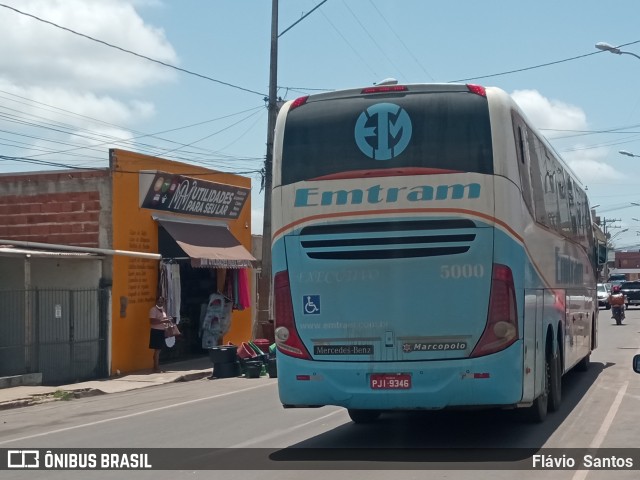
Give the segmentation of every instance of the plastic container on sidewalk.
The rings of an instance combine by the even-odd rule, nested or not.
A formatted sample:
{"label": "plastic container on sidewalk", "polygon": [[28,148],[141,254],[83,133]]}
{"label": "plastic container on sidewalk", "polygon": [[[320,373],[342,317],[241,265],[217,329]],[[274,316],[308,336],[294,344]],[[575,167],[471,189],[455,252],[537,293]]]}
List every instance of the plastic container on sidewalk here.
{"label": "plastic container on sidewalk", "polygon": [[214,363],[213,372],[213,377],[218,378],[228,378],[237,377],[241,375],[241,371],[240,362],[236,360],[236,361],[224,363]]}
{"label": "plastic container on sidewalk", "polygon": [[262,371],[263,366],[264,366],[263,362],[259,361],[249,361],[245,363],[246,369],[245,378],[259,378]]}
{"label": "plastic container on sidewalk", "polygon": [[208,349],[209,353],[209,357],[212,363],[226,363],[235,362],[237,358],[237,345],[221,345],[219,346],[215,346]]}
{"label": "plastic container on sidewalk", "polygon": [[268,360],[267,367],[268,374],[270,378],[277,378],[277,369],[276,358],[271,356]]}
{"label": "plastic container on sidewalk", "polygon": [[268,339],[256,339],[252,342],[261,350],[262,353],[267,353],[268,355],[269,351],[270,343]]}
{"label": "plastic container on sidewalk", "polygon": [[254,358],[258,355],[254,349],[247,342],[243,342],[238,348],[237,353],[238,357],[245,360]]}

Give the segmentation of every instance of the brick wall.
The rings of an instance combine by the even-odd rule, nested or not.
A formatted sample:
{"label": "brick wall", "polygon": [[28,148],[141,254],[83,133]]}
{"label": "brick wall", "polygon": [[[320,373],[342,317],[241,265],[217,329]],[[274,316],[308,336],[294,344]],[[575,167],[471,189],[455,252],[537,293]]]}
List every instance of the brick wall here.
{"label": "brick wall", "polygon": [[94,183],[105,174],[94,175],[92,171],[85,174],[75,173],[62,176],[58,174],[46,173],[28,175],[4,176],[0,177],[0,238],[4,239],[89,247],[99,247],[101,201],[100,194]]}
{"label": "brick wall", "polygon": [[625,269],[632,268],[640,268],[640,252],[621,252],[615,251],[615,261],[614,263],[616,268],[621,268]]}

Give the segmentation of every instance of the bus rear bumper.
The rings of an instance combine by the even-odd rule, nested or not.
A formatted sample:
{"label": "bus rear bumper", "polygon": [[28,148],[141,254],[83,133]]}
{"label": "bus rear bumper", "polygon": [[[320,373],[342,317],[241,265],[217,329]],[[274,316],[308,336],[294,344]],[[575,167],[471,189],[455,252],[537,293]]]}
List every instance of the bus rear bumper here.
{"label": "bus rear bumper", "polygon": [[[512,346],[508,350],[480,358],[436,361],[380,362],[368,363],[303,361],[289,357],[279,352],[277,360],[279,393],[282,404],[288,407],[310,407],[326,405],[335,405],[353,409],[407,410],[452,408],[459,407],[509,407],[517,405],[522,400],[522,360],[519,349]],[[407,374],[410,378],[409,387],[405,383],[399,388],[372,388],[371,374]]]}

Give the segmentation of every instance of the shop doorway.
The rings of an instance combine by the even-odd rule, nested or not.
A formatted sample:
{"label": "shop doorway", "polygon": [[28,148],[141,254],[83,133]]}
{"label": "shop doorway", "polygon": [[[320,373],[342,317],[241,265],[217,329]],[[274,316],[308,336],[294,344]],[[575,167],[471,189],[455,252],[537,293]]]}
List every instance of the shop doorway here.
{"label": "shop doorway", "polygon": [[[249,308],[248,284],[244,285],[239,279],[248,279],[246,272],[238,268],[225,268],[225,263],[213,258],[193,258],[177,243],[175,230],[171,234],[161,223],[158,228],[159,252],[163,258],[160,264],[159,282],[157,291],[165,297],[167,313],[176,318],[181,336],[167,340],[167,348],[162,350],[160,358],[161,363],[208,355],[208,348],[220,344],[231,322],[231,310]],[[212,300],[217,301],[223,308],[215,314],[215,320],[221,322],[212,326]],[[223,264],[218,267],[217,262]]]}

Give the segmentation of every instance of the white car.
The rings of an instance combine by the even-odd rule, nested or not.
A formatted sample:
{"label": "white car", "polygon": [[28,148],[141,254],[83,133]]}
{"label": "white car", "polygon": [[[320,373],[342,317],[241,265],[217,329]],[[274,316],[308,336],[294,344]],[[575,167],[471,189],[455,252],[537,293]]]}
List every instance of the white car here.
{"label": "white car", "polygon": [[600,307],[604,306],[608,310],[612,307],[609,303],[610,288],[610,284],[602,283],[597,283],[597,290],[598,306]]}

